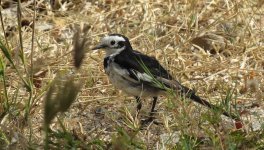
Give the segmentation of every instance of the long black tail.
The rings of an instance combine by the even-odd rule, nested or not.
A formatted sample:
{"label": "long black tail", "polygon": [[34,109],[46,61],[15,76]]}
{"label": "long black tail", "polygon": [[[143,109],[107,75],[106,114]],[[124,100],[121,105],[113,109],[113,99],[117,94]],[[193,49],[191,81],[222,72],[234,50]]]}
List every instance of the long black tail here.
{"label": "long black tail", "polygon": [[240,118],[237,116],[231,113],[229,113],[225,111],[221,108],[212,104],[196,95],[194,91],[190,89],[189,88],[182,85],[176,80],[169,80],[164,78],[158,77],[156,79],[169,88],[174,89],[192,100],[207,107],[211,109],[219,110],[222,111],[222,114],[236,121],[240,121]]}
{"label": "long black tail", "polygon": [[236,121],[239,121],[240,119],[239,117],[231,113],[229,113],[225,111],[221,108],[214,105],[203,99],[196,95],[194,91],[184,86],[182,86],[182,90],[183,94],[184,94],[189,98],[194,101],[207,107],[211,109],[220,110],[222,111],[222,114]]}

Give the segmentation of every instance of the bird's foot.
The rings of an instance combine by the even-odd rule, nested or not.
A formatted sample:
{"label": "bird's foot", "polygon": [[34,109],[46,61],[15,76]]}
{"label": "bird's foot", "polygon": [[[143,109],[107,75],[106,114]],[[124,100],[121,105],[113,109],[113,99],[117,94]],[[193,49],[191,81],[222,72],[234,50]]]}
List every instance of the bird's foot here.
{"label": "bird's foot", "polygon": [[155,120],[155,117],[151,116],[150,117],[146,119],[142,119],[141,121],[141,125],[144,126],[148,125],[152,123],[158,125],[162,124],[162,123]]}
{"label": "bird's foot", "polygon": [[146,119],[142,119],[141,121],[141,125],[146,125],[154,121],[156,119],[154,117],[150,117]]}

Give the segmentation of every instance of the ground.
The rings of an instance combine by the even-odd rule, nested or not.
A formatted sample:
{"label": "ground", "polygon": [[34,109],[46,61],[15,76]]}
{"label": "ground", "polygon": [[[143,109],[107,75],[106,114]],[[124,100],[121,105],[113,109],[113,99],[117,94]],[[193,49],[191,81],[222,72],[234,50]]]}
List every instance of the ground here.
{"label": "ground", "polygon": [[[85,1],[77,0],[73,1],[63,0],[46,1],[39,0],[34,7],[34,0],[21,0],[21,4],[14,0],[3,0],[1,4],[0,67],[0,134],[0,144],[3,149],[72,149],[76,148],[83,149],[264,149],[264,143],[264,42],[264,2],[260,0],[218,0],[202,1],[198,0],[158,1],[145,0],[117,1],[111,0]],[[166,97],[159,97],[157,108],[156,119],[160,124],[152,124],[142,127],[139,120],[146,118],[151,106],[151,99],[144,99],[143,104],[143,110],[136,117],[136,102],[134,98],[123,93],[111,85],[103,69],[104,51],[92,51],[91,48],[97,45],[101,37],[110,33],[119,33],[127,36],[130,40],[133,48],[158,59],[164,67],[168,69],[173,76],[184,85],[195,90],[198,95],[216,105],[241,117],[243,125],[223,116],[216,110],[211,110],[191,102],[186,98],[170,94]]]}

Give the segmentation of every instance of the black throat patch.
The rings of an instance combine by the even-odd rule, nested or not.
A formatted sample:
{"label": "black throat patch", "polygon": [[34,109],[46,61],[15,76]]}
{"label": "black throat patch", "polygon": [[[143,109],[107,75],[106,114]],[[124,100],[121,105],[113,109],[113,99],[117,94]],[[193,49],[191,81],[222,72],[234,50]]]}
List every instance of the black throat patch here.
{"label": "black throat patch", "polygon": [[106,57],[104,59],[104,68],[105,70],[108,66],[110,62],[110,56]]}

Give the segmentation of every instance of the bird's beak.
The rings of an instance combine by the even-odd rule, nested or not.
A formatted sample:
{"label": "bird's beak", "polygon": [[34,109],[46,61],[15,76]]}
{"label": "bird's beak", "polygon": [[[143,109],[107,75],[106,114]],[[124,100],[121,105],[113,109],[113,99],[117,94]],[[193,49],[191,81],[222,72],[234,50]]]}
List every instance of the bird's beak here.
{"label": "bird's beak", "polygon": [[100,44],[91,49],[93,50],[102,49],[102,48],[106,48],[107,46],[103,44]]}

